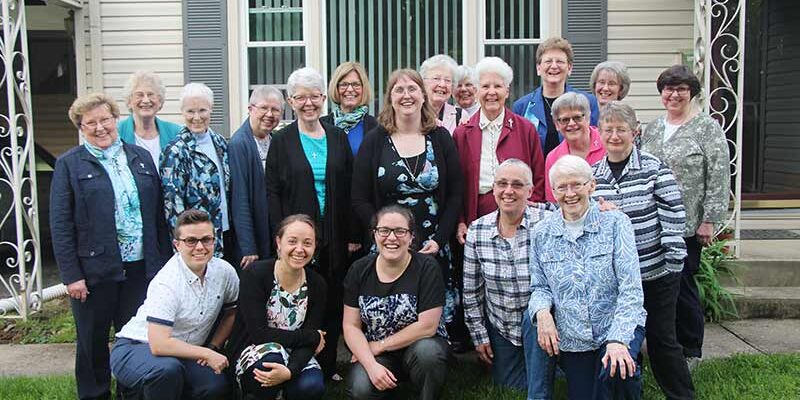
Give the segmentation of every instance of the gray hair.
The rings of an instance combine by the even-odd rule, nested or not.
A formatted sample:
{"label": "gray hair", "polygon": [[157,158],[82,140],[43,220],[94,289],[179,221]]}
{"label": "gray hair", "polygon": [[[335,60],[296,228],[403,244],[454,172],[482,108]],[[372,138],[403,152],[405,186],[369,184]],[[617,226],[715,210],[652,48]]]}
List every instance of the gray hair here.
{"label": "gray hair", "polygon": [[454,89],[458,82],[454,80],[459,66],[452,57],[444,54],[439,54],[428,58],[419,66],[419,72],[423,79],[427,79],[431,69],[441,68],[445,68],[450,71],[451,76],[454,78],[453,85]]}
{"label": "gray hair", "polygon": [[467,80],[475,86],[479,85],[478,84],[478,78],[473,68],[466,65],[459,65],[454,76],[454,82],[456,85],[460,84],[463,80]]}
{"label": "gray hair", "polygon": [[520,168],[523,172],[524,178],[524,182],[528,185],[532,185],[532,171],[529,165],[522,161],[518,159],[514,158],[509,158],[502,162],[496,169],[495,174],[502,169],[511,167],[515,167]]}
{"label": "gray hair", "polygon": [[590,80],[590,87],[593,94],[594,92],[596,82],[600,73],[604,71],[610,72],[616,75],[617,79],[619,80],[620,88],[619,96],[618,100],[625,98],[630,90],[631,80],[624,63],[616,61],[606,61],[597,65],[592,72]]}
{"label": "gray hair", "polygon": [[287,93],[289,97],[293,96],[300,87],[319,91],[320,93],[325,94],[325,82],[321,74],[316,69],[309,67],[303,67],[292,72],[287,81]]}
{"label": "gray hair", "polygon": [[505,61],[498,57],[485,57],[475,65],[475,69],[478,81],[479,81],[481,76],[486,73],[495,73],[501,76],[506,87],[510,86],[513,80],[513,70]]}
{"label": "gray hair", "polygon": [[555,162],[549,170],[548,177],[550,181],[551,187],[555,189],[557,185],[556,179],[571,176],[576,176],[586,180],[591,180],[593,176],[591,167],[586,160],[580,157],[572,155],[564,155]]}
{"label": "gray hair", "polygon": [[567,92],[558,97],[551,105],[551,114],[554,121],[557,119],[560,112],[570,110],[581,110],[584,114],[584,118],[590,119],[591,115],[591,111],[589,101],[587,97],[581,94],[574,92]]}
{"label": "gray hair", "polygon": [[166,94],[166,88],[158,75],[151,71],[147,71],[139,70],[130,75],[123,89],[123,95],[126,101],[127,102],[131,100],[133,93],[139,86],[144,85],[150,86],[160,98],[160,102],[163,104]]}
{"label": "gray hair", "polygon": [[601,110],[598,124],[601,125],[607,122],[617,121],[625,123],[632,131],[636,131],[638,128],[638,121],[634,109],[628,105],[616,100],[606,104]]}
{"label": "gray hair", "polygon": [[281,91],[276,88],[272,86],[264,85],[259,85],[254,88],[249,99],[249,104],[254,105],[260,101],[264,101],[269,99],[276,100],[281,104],[281,108],[283,108],[285,101],[284,97]]}
{"label": "gray hair", "polygon": [[213,92],[206,84],[202,83],[187,83],[183,88],[180,95],[180,101],[181,109],[183,109],[184,103],[187,99],[196,97],[201,98],[207,101],[212,109],[214,105],[214,97]]}

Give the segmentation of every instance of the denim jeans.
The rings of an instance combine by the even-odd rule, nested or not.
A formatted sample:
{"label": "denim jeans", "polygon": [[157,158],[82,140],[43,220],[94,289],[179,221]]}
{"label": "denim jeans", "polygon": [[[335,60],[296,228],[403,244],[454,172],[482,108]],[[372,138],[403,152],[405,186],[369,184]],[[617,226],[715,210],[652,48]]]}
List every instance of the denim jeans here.
{"label": "denim jeans", "polygon": [[152,355],[148,343],[140,342],[124,338],[118,338],[111,352],[111,368],[118,382],[126,387],[128,392],[125,398],[138,398],[146,400],[170,400],[189,399],[208,400],[225,398],[229,391],[229,386],[225,374],[216,375],[211,368],[197,364],[196,360],[182,359],[174,357]]}
{"label": "denim jeans", "polygon": [[[403,349],[382,354],[376,357],[376,361],[390,370],[396,378],[408,377],[415,390],[419,395],[419,400],[439,400],[446,379],[447,371],[447,362],[450,352],[448,342],[441,337],[435,336],[430,338],[423,338]],[[383,399],[391,395],[393,390],[380,391],[374,387],[364,367],[358,362],[353,364],[350,372],[347,377],[346,390],[348,398],[356,400],[372,400]]]}
{"label": "denim jeans", "polygon": [[548,400],[552,398],[553,384],[555,376],[555,358],[549,357],[545,351],[539,346],[538,341],[537,327],[533,324],[529,313],[527,309],[523,315],[522,327],[523,339],[523,345],[525,357],[525,363],[527,378],[527,400]]}
{"label": "denim jeans", "polygon": [[273,399],[277,398],[279,392],[283,391],[284,395],[283,398],[287,400],[314,400],[321,399],[324,394],[325,390],[323,374],[321,370],[317,368],[309,368],[302,371],[297,376],[293,376],[289,381],[277,386],[269,387],[262,387],[260,382],[254,380],[253,370],[257,368],[263,370],[261,366],[263,362],[277,363],[284,364],[283,357],[280,353],[267,353],[261,360],[245,371],[240,377],[241,382],[244,392],[251,394],[256,398],[264,400]]}
{"label": "denim jeans", "polygon": [[491,348],[494,356],[491,368],[493,380],[495,384],[504,386],[523,391],[527,390],[527,380],[526,373],[525,354],[523,346],[517,346],[502,336],[492,324],[487,319],[486,326]]}
{"label": "denim jeans", "polygon": [[[571,352],[561,351],[559,355],[559,364],[566,375],[569,399],[581,400],[588,399],[598,400],[615,399],[635,400],[641,398],[642,387],[641,366],[637,363],[635,376],[629,376],[624,380],[620,378],[619,371],[615,371],[615,377],[610,377],[610,368],[602,366],[602,359],[606,352],[606,346],[604,345],[597,350],[582,352]],[[639,326],[635,329],[634,338],[629,344],[629,352],[634,361],[638,359],[645,332],[644,327]]]}

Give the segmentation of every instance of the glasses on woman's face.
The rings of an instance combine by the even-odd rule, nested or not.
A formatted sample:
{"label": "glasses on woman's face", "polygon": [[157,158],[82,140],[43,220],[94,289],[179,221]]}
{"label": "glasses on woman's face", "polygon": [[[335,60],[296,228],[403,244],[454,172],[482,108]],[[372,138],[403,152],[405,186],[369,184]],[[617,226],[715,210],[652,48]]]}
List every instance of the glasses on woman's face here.
{"label": "glasses on woman's face", "polygon": [[667,95],[665,96],[670,96],[674,93],[676,93],[680,96],[685,96],[690,92],[690,88],[687,86],[665,86],[662,90],[662,94]]}
{"label": "glasses on woman's face", "polygon": [[575,193],[580,191],[590,183],[591,179],[581,183],[576,183],[562,184],[552,189],[556,192],[560,194],[565,194],[570,190]]}
{"label": "glasses on woman's face", "polygon": [[313,103],[317,103],[321,102],[324,97],[324,95],[320,94],[315,94],[313,95],[304,95],[292,96],[293,101],[299,104],[304,104],[309,100]]}
{"label": "glasses on woman's face", "polygon": [[216,239],[212,236],[207,236],[202,238],[191,237],[183,238],[177,238],[176,241],[183,241],[185,245],[190,246],[188,247],[194,248],[200,242],[204,247],[209,248],[214,245]]}
{"label": "glasses on woman's face", "polygon": [[343,81],[338,83],[337,87],[341,90],[348,90],[346,89],[351,88],[354,90],[358,90],[362,88],[362,84],[363,83],[354,81],[352,82],[345,82]]}
{"label": "glasses on woman's face", "polygon": [[574,121],[575,123],[579,123],[583,122],[585,116],[586,115],[582,113],[572,116],[571,116],[559,118],[558,117],[556,121],[560,124],[564,126],[569,125],[570,121]]}
{"label": "glasses on woman's face", "polygon": [[416,85],[410,85],[405,87],[401,86],[395,86],[392,90],[392,94],[399,96],[405,95],[407,94],[412,95],[418,93],[421,89]]}
{"label": "glasses on woman's face", "polygon": [[499,189],[504,190],[510,186],[513,190],[520,190],[526,187],[528,185],[521,181],[516,180],[510,181],[501,179],[494,182],[494,186]]}
{"label": "glasses on woman's face", "polygon": [[107,129],[114,125],[115,119],[112,117],[107,117],[97,121],[93,121],[85,123],[81,121],[81,126],[88,131],[95,131],[100,125]]}
{"label": "glasses on woman's face", "polygon": [[383,238],[387,238],[390,234],[394,233],[396,238],[402,238],[406,236],[410,233],[410,229],[400,227],[396,228],[382,227],[377,227],[373,230],[377,235]]}

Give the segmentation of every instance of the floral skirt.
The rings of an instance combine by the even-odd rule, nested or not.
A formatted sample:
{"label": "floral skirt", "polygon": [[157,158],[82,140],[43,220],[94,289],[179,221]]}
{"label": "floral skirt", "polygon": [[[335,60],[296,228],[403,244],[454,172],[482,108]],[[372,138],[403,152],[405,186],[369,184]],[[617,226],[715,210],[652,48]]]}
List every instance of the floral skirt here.
{"label": "floral skirt", "polygon": [[[266,355],[272,353],[279,353],[282,357],[284,365],[288,365],[289,357],[292,350],[286,349],[278,343],[271,342],[269,343],[251,345],[245,348],[238,359],[236,365],[236,376],[238,381],[240,376],[257,363]],[[321,369],[320,365],[313,356],[302,371],[312,368]]]}

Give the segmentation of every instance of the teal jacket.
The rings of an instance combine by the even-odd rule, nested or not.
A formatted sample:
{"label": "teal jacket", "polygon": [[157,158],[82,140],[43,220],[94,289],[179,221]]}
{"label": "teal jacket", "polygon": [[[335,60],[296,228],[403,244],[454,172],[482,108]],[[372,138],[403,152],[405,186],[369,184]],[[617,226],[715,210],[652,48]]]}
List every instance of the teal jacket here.
{"label": "teal jacket", "polygon": [[[180,125],[170,122],[162,120],[156,117],[156,125],[159,135],[160,149],[164,150],[168,144],[176,138],[181,129]],[[119,121],[117,125],[118,133],[121,140],[126,143],[132,144],[136,145],[135,134],[134,119],[132,115],[127,118]]]}

